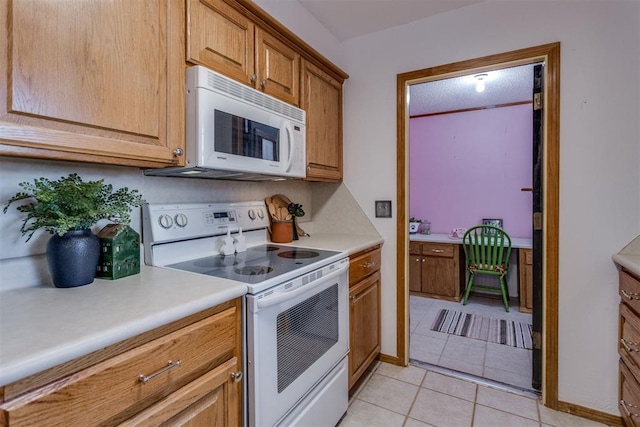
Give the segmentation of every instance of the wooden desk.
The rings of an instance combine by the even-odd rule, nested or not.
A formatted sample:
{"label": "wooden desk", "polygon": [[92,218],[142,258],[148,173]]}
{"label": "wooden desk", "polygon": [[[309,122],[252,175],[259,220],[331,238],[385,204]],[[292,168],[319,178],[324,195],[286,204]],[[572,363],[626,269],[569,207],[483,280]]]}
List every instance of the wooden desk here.
{"label": "wooden desk", "polygon": [[[410,234],[410,290],[412,294],[460,301],[460,294],[466,285],[466,275],[464,269],[465,263],[464,254],[461,247],[463,239],[452,239],[446,234],[432,234],[428,235],[416,234]],[[510,270],[517,270],[515,275],[509,274],[507,280],[511,296],[517,288],[521,312],[532,312],[532,275],[531,271],[532,247],[532,239],[512,237],[512,257]],[[425,268],[416,269],[415,264],[426,265],[429,260],[424,258],[424,250],[420,249],[421,243],[440,244],[450,248],[454,256],[449,264],[450,268],[448,274],[439,276],[452,278],[460,286],[448,286],[452,288],[446,293],[442,293],[438,288],[432,289],[428,283],[428,275]]]}

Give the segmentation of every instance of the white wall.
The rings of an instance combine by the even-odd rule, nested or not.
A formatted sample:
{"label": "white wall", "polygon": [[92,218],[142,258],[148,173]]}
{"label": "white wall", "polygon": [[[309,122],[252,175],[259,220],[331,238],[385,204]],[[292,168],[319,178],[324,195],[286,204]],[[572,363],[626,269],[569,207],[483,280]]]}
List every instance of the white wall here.
{"label": "white wall", "polygon": [[351,75],[345,85],[344,144],[344,182],[384,239],[382,276],[383,284],[383,353],[396,355],[396,220],[374,218],[374,200],[393,200],[396,213],[396,75],[400,73],[558,41],[561,45],[559,325],[559,399],[617,415],[617,273],[610,256],[640,233],[640,57],[640,3],[636,0],[549,1],[521,0],[491,0],[427,19],[347,41],[342,46],[342,55],[335,55],[335,46],[325,34],[316,40],[317,24],[310,15],[297,9],[283,13],[294,1],[258,0],[260,5],[291,28],[296,24],[296,33]]}
{"label": "white wall", "polygon": [[383,353],[395,354],[396,303],[395,292],[395,222],[374,218],[373,201],[380,198],[396,200],[396,74],[409,71],[559,41],[561,45],[559,321],[559,399],[617,415],[617,274],[610,257],[640,232],[639,128],[640,22],[640,4],[636,1],[598,1],[578,2],[556,1],[489,1],[428,19],[348,41],[344,45],[345,70],[351,76],[345,88],[345,182],[385,239],[383,254]]}

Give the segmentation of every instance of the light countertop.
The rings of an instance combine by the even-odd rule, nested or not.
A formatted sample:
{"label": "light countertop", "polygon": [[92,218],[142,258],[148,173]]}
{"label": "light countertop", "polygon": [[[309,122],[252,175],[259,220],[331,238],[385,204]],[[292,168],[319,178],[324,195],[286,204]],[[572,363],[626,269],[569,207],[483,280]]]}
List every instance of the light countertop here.
{"label": "light countertop", "polygon": [[[142,265],[140,274],[113,280],[96,279],[92,284],[75,288],[58,289],[51,286],[17,288],[0,292],[0,386],[7,384],[137,335],[246,294],[248,288],[242,283],[182,271]],[[380,236],[341,235],[335,234],[301,238],[288,245],[342,251],[347,256],[368,247],[382,243]]]}
{"label": "light countertop", "polygon": [[[426,235],[415,233],[417,234],[410,234],[410,241],[424,242],[445,243],[451,243],[462,244],[462,239],[452,238],[447,234],[432,234]],[[528,238],[519,238],[511,237],[512,248],[517,248],[528,249],[532,248],[532,239]]]}
{"label": "light countertop", "polygon": [[638,236],[627,245],[619,252],[611,257],[615,263],[623,267],[638,276],[640,276],[640,236]]}

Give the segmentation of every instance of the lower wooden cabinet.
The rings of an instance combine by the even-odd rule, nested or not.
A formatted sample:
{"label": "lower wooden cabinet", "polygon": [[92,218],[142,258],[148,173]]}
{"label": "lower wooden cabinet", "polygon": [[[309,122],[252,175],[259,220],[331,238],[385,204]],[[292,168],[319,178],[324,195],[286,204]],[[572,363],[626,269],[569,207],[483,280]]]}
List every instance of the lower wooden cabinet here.
{"label": "lower wooden cabinet", "polygon": [[412,294],[455,301],[460,300],[464,286],[464,256],[461,245],[457,244],[424,242],[410,242],[409,273],[409,287]]}
{"label": "lower wooden cabinet", "polygon": [[349,293],[350,327],[349,376],[349,389],[353,386],[380,353],[380,293],[381,289],[380,272],[380,247],[378,246],[351,256],[349,279],[350,283]]}
{"label": "lower wooden cabinet", "polygon": [[532,267],[532,249],[519,249],[518,252],[519,300],[519,312],[532,313],[533,309],[533,290]]}
{"label": "lower wooden cabinet", "polygon": [[619,275],[619,290],[621,301],[619,308],[619,331],[618,352],[620,356],[619,365],[619,409],[625,426],[640,427],[640,421],[640,289],[640,278],[621,268]]}
{"label": "lower wooden cabinet", "polygon": [[161,425],[213,426],[218,425],[240,425],[241,421],[241,308],[240,299],[206,311],[205,317],[195,315],[130,339],[34,376],[3,387],[0,426],[96,426],[124,424],[130,426]]}

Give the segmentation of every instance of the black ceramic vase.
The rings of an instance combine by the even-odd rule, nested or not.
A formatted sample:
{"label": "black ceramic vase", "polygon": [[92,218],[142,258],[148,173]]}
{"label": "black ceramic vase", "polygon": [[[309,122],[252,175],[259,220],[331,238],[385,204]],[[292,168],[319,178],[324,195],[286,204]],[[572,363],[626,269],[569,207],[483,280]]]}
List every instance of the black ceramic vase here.
{"label": "black ceramic vase", "polygon": [[77,287],[93,283],[100,255],[100,239],[89,229],[83,230],[72,230],[61,236],[54,234],[47,243],[46,253],[49,270],[55,287],[62,288]]}

